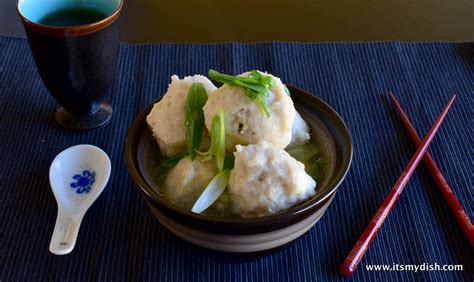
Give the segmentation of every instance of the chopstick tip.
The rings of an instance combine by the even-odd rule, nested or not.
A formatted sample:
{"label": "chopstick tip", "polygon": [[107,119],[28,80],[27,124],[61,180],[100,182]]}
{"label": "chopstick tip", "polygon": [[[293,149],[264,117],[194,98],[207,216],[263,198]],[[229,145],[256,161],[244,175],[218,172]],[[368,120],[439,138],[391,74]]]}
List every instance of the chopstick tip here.
{"label": "chopstick tip", "polygon": [[388,94],[390,99],[394,102],[396,101],[395,95],[394,95],[392,91],[389,91]]}
{"label": "chopstick tip", "polygon": [[351,269],[351,267],[345,263],[343,263],[340,268],[340,271],[342,275],[347,277],[352,275],[354,271],[354,269]]}
{"label": "chopstick tip", "polygon": [[450,108],[454,101],[456,97],[455,93],[449,100],[446,106],[448,109]]}

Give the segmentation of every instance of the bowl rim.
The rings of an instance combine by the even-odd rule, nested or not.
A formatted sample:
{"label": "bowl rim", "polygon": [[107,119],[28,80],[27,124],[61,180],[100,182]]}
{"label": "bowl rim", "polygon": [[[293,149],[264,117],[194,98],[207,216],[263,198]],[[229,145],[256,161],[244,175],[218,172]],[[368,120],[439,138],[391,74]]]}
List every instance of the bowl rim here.
{"label": "bowl rim", "polygon": [[198,222],[206,224],[225,224],[254,225],[267,224],[281,220],[282,218],[295,217],[308,213],[312,209],[317,207],[335,193],[347,175],[351,166],[353,155],[353,143],[351,135],[346,124],[339,114],[328,104],[320,98],[306,91],[292,85],[286,84],[292,94],[298,93],[306,98],[310,99],[326,108],[339,124],[338,129],[346,140],[348,147],[345,151],[348,152],[343,159],[341,165],[343,168],[342,173],[337,174],[327,186],[332,186],[323,193],[298,205],[277,213],[253,218],[223,218],[195,213],[168,202],[148,185],[140,170],[137,159],[133,156],[137,154],[137,148],[132,148],[131,144],[138,138],[134,138],[135,133],[140,133],[147,129],[146,117],[149,113],[155,103],[161,100],[163,96],[161,96],[150,104],[138,114],[127,132],[124,147],[125,158],[127,167],[130,175],[142,192],[156,203],[182,217]]}

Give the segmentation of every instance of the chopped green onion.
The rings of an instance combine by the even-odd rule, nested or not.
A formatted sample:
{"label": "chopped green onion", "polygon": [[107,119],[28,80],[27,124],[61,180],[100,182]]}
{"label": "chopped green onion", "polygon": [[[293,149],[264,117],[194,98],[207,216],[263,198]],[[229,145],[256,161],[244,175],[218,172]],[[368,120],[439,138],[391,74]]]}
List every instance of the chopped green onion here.
{"label": "chopped green onion", "polygon": [[242,87],[245,89],[249,90],[249,89],[254,91],[258,93],[256,94],[260,94],[267,97],[269,96],[269,89],[266,88],[266,86],[260,85],[255,84],[245,83],[239,80],[235,80],[233,85]]}
{"label": "chopped green onion", "polygon": [[262,78],[261,82],[268,90],[272,89],[275,83],[275,80],[270,76],[266,76]]}
{"label": "chopped green onion", "polygon": [[257,97],[258,96],[258,92],[249,88],[246,90],[246,94],[249,98],[253,98],[252,99]]}
{"label": "chopped green onion", "polygon": [[226,145],[225,140],[225,115],[223,109],[220,109],[217,115],[213,118],[211,126],[211,144],[209,150],[206,152],[195,151],[202,156],[202,160],[209,160],[214,156],[216,161],[216,165],[218,169],[218,174],[213,178],[197,200],[191,210],[196,213],[201,213],[214,203],[220,196],[228,185],[230,175],[230,171],[234,165],[234,157],[232,156],[226,157],[225,152]]}
{"label": "chopped green onion", "polygon": [[213,143],[214,141],[214,153],[216,160],[216,162],[217,166],[220,173],[223,169],[224,162],[225,156],[225,150],[226,146],[225,139],[225,120],[224,111],[221,109],[218,114],[217,119],[215,118],[217,117],[214,118],[215,122],[213,120],[213,133],[215,133],[215,135],[212,141]]}
{"label": "chopped green onion", "polygon": [[186,140],[188,153],[191,159],[194,160],[196,153],[200,146],[202,137],[204,122],[204,116],[203,107],[207,101],[208,96],[205,88],[203,84],[195,82],[191,86],[188,92],[186,103],[186,115],[185,119],[186,135]]}
{"label": "chopped green onion", "polygon": [[219,172],[222,172],[224,164],[226,143],[225,142],[225,115],[223,109],[220,109],[217,115],[213,118],[211,126],[211,144],[209,150],[206,152],[201,152],[196,150],[197,153],[202,156],[202,160],[205,161],[210,160],[214,155],[217,167]]}
{"label": "chopped green onion", "polygon": [[264,97],[261,95],[259,95],[257,96],[258,102],[260,106],[268,117],[270,116],[270,112],[269,111],[268,106],[265,102]]}
{"label": "chopped green onion", "polygon": [[249,77],[239,77],[220,73],[214,70],[210,69],[208,72],[209,76],[213,79],[220,82],[227,84],[234,85],[233,82],[235,82],[236,78],[240,81],[244,83],[255,84],[259,84],[259,81],[253,78]]}
{"label": "chopped green onion", "polygon": [[233,154],[231,155],[230,155],[226,157],[225,156],[223,168],[225,170],[232,170],[234,167],[235,158]]}
{"label": "chopped green onion", "polygon": [[268,97],[270,94],[270,89],[272,89],[276,81],[271,76],[267,75],[263,75],[259,72],[255,70],[251,71],[248,77],[232,76],[233,75],[222,74],[216,71],[211,69],[208,73],[212,79],[228,85],[235,86],[239,86],[244,88],[248,97],[253,99],[257,98],[260,107],[267,117],[270,117],[270,112],[264,100],[264,97]]}
{"label": "chopped green onion", "polygon": [[249,78],[253,79],[257,81],[260,81],[262,76],[261,75],[258,71],[254,70],[250,72],[249,77]]}
{"label": "chopped green onion", "polygon": [[204,211],[214,203],[221,195],[227,186],[229,181],[230,175],[230,170],[224,170],[216,175],[210,182],[201,194],[193,206],[191,211],[196,213],[200,213]]}

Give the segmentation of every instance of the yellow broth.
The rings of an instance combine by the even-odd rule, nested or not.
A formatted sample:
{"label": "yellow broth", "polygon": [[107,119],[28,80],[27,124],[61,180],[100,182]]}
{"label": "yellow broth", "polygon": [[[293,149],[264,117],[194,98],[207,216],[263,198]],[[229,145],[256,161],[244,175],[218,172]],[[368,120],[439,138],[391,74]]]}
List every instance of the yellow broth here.
{"label": "yellow broth", "polygon": [[[307,121],[311,131],[311,138],[310,143],[304,145],[294,146],[285,150],[296,159],[305,164],[305,171],[317,182],[316,191],[316,197],[324,189],[334,170],[333,149],[331,145],[330,134],[322,123],[318,121]],[[154,142],[148,144],[145,157],[145,168],[152,181],[154,182],[154,190],[169,201],[172,202],[185,209],[190,210],[192,206],[192,201],[186,200],[180,203],[176,203],[172,199],[168,198],[164,190],[164,183],[170,168],[161,165],[166,159],[161,153],[157,144]],[[234,218],[239,216],[232,213],[228,193],[225,191],[221,197],[227,197],[224,202],[220,199],[205,211],[202,214],[213,216]]]}

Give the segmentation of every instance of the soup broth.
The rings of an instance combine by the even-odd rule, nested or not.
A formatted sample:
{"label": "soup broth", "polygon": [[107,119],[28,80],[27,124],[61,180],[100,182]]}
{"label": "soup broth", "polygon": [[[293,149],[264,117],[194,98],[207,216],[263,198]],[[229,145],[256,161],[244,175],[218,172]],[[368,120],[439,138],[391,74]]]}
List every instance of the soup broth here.
{"label": "soup broth", "polygon": [[[335,167],[335,162],[333,159],[333,149],[330,134],[321,122],[315,121],[308,124],[311,134],[311,139],[309,143],[304,145],[294,146],[285,150],[299,161],[305,164],[305,171],[317,182],[316,191],[316,196],[321,193],[331,177]],[[163,190],[165,180],[171,167],[162,164],[167,159],[161,154],[157,144],[154,142],[148,144],[145,154],[145,170],[155,185],[153,187],[156,192],[166,198],[166,194]],[[202,213],[202,214],[213,216],[235,218],[239,216],[232,213],[229,200],[224,199],[224,201],[218,201]],[[185,209],[190,210],[192,206],[188,203],[177,204]],[[228,198],[228,194],[225,192],[221,197]]]}

